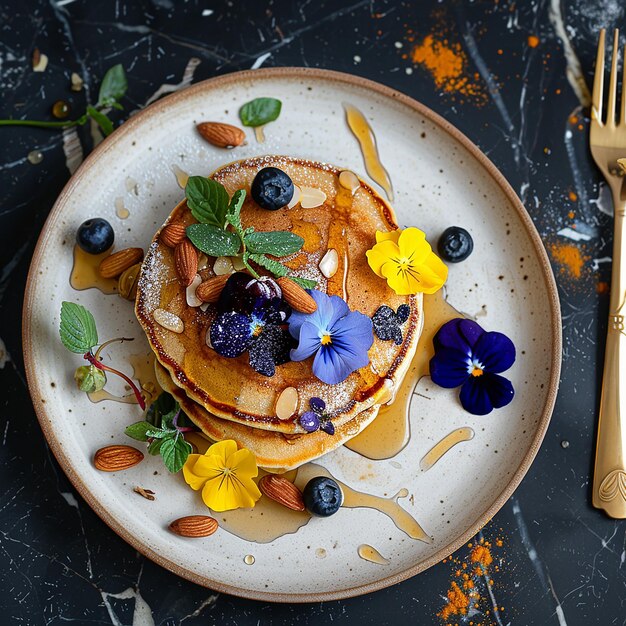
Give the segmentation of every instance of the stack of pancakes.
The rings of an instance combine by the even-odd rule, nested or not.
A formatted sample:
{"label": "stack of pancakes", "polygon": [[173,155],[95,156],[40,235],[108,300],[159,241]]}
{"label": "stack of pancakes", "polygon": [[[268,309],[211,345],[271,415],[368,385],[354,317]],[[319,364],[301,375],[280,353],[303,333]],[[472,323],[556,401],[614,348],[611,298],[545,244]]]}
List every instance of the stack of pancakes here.
{"label": "stack of pancakes", "polygon": [[[422,296],[399,296],[369,268],[365,252],[375,244],[375,232],[397,229],[394,212],[388,204],[362,180],[355,190],[344,189],[339,181],[340,169],[330,165],[286,157],[267,156],[235,162],[216,171],[211,177],[222,184],[231,196],[239,188],[248,192],[240,215],[244,227],[252,226],[258,231],[289,230],[304,238],[302,251],[280,260],[297,276],[317,280],[317,290],[342,297],[350,308],[371,317],[382,304],[395,309],[404,303],[410,306],[409,320],[402,326],[403,342],[381,341],[374,333],[374,342],[369,351],[370,363],[336,385],[324,384],[312,374],[312,358],[277,366],[275,376],[268,377],[256,372],[249,366],[247,353],[237,358],[224,358],[207,345],[207,331],[216,312],[212,304],[205,310],[187,305],[185,287],[178,281],[173,250],[162,243],[157,232],[144,261],[138,286],[136,313],[157,359],[157,377],[164,390],[172,394],[192,421],[212,440],[233,439],[256,454],[258,466],[275,471],[291,469],[331,451],[359,433],[377,416],[380,406],[390,401],[408,369],[416,349],[423,322]],[[324,204],[315,208],[294,207],[271,211],[260,208],[250,196],[251,183],[259,170],[270,165],[286,172],[300,189],[312,188],[322,190],[326,196]],[[297,418],[308,409],[310,397],[323,398],[335,428],[334,436],[321,431],[305,433]],[[276,416],[275,405],[282,391],[289,386],[298,390],[298,408],[289,419],[281,420]],[[158,308],[176,314],[184,323],[184,332],[175,334],[156,323],[152,314]],[[339,262],[336,273],[327,279],[317,266],[330,248],[336,249]],[[173,210],[166,224],[176,222],[187,225],[196,222],[184,201]],[[198,265],[203,281],[212,276],[213,258]]]}

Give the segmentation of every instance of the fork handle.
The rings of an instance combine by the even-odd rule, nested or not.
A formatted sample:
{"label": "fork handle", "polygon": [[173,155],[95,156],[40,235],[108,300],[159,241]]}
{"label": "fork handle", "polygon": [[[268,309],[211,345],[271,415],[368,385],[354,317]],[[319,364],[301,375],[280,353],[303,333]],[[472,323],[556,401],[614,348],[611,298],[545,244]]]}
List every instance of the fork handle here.
{"label": "fork handle", "polygon": [[626,518],[626,201],[621,198],[620,185],[616,185],[612,188],[614,204],[614,237],[610,305],[599,414],[595,463],[592,492],[592,502],[594,507],[602,509],[612,518],[621,519]]}

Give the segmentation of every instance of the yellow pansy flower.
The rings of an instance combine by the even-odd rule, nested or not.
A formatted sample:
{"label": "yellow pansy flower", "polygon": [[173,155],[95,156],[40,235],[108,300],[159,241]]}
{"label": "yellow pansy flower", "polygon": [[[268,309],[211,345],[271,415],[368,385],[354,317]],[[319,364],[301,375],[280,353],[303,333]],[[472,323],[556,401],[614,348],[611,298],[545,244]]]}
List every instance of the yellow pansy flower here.
{"label": "yellow pansy flower", "polygon": [[389,232],[376,231],[376,244],[366,253],[369,265],[376,275],[387,280],[389,287],[399,295],[411,295],[421,292],[427,294],[433,294],[442,287],[447,277],[448,269],[432,250],[430,245],[426,240],[424,232],[414,227],[403,230],[397,230]]}
{"label": "yellow pansy flower", "polygon": [[253,479],[259,474],[254,454],[247,449],[237,449],[237,443],[233,440],[224,440],[210,446],[204,455],[196,454],[190,454],[183,467],[183,476],[188,485],[195,490],[202,490],[202,498],[207,507],[218,512],[241,508],[252,508],[262,495]]}

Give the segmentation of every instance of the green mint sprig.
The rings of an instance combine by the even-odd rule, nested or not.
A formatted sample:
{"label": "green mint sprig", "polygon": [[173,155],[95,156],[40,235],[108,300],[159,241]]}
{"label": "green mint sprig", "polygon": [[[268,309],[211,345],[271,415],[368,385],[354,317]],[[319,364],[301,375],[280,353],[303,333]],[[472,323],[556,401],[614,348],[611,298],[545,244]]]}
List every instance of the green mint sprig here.
{"label": "green mint sprig", "polygon": [[[241,211],[247,192],[243,189],[237,190],[229,201],[228,192],[219,182],[199,176],[192,176],[188,180],[185,190],[188,205],[193,215],[199,223],[188,226],[186,230],[187,235],[196,248],[210,256],[239,256],[250,273],[258,279],[259,275],[250,264],[250,260],[278,277],[289,276],[290,269],[272,257],[283,257],[299,251],[304,243],[304,239],[297,234],[287,231],[256,232],[253,227],[244,228],[241,222]],[[305,288],[315,288],[316,281],[290,276],[290,279]]]}
{"label": "green mint sprig", "polygon": [[128,84],[123,66],[119,64],[112,67],[105,73],[100,87],[98,101],[95,106],[88,105],[84,114],[75,120],[50,121],[30,120],[18,120],[12,119],[0,120],[0,126],[26,126],[44,128],[69,128],[77,126],[83,126],[92,118],[98,125],[106,137],[114,131],[114,124],[103,110],[113,108],[123,111],[123,107],[119,102],[126,93]]}
{"label": "green mint sprig", "polygon": [[260,97],[246,103],[240,108],[239,115],[243,125],[250,127],[259,127],[276,120],[280,115],[282,104],[280,100],[274,98],[264,97]]}
{"label": "green mint sprig", "polygon": [[[170,395],[164,392],[157,399],[150,407],[146,420],[133,423],[125,429],[125,434],[136,440],[150,443],[147,450],[152,456],[160,455],[167,469],[172,473],[176,473],[181,470],[192,450],[192,446],[184,439],[184,433],[196,430],[192,427],[180,424],[186,417],[179,405]],[[170,406],[170,410],[163,412]]]}
{"label": "green mint sprig", "polygon": [[88,393],[101,390],[106,381],[106,376],[96,376],[94,368],[103,372],[110,372],[120,377],[131,387],[142,410],[145,410],[145,401],[137,385],[125,374],[101,362],[100,355],[103,349],[110,344],[116,342],[133,341],[129,338],[118,338],[110,340],[100,345],[94,354],[93,350],[98,344],[98,334],[94,316],[84,306],[71,302],[63,301],[61,306],[59,332],[62,344],[70,351],[77,354],[83,354],[83,358],[89,362],[91,366],[83,366],[78,368],[75,373],[75,379],[80,389]]}

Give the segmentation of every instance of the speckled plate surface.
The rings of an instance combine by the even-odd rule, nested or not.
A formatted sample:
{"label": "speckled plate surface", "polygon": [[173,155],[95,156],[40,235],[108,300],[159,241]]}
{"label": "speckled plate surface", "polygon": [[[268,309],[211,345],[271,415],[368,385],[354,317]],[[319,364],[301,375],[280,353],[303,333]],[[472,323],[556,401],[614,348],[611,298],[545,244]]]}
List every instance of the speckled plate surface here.
{"label": "speckled plate surface", "polygon": [[[24,307],[24,352],[29,385],[40,423],[54,454],[79,492],[109,526],[145,555],[182,576],[215,589],[248,597],[277,601],[300,602],[353,596],[382,588],[413,575],[441,560],[470,538],[502,506],[528,470],[547,428],[555,399],[560,367],[561,335],[558,299],[547,257],[531,221],[509,185],[484,155],[452,126],[410,98],[378,84],[347,75],[327,71],[286,68],[237,73],[207,81],[162,100],[131,119],[91,154],[62,192],[42,232],[31,266]],[[508,373],[518,394],[510,406],[482,418],[469,415],[459,407],[456,391],[436,388],[423,378],[411,405],[411,440],[394,459],[372,462],[342,447],[321,461],[343,483],[373,494],[392,495],[405,486],[413,497],[399,501],[434,539],[431,545],[410,539],[383,514],[373,509],[343,509],[330,519],[314,519],[296,533],[265,544],[244,541],[222,529],[207,539],[189,540],[170,534],[166,526],[177,517],[206,511],[197,493],[186,487],[180,476],[167,475],[159,458],[151,457],[125,473],[107,474],[95,470],[91,460],[96,449],[112,443],[130,443],[123,427],[141,418],[138,407],[109,401],[93,405],[75,386],[71,376],[81,359],[66,352],[58,339],[58,313],[62,299],[80,302],[94,312],[102,339],[124,335],[138,340],[110,350],[116,361],[148,350],[129,302],[94,290],[74,291],[69,284],[75,228],[88,217],[103,216],[115,226],[117,247],[144,246],[183,194],[171,169],[174,165],[191,174],[205,174],[231,160],[265,153],[284,154],[333,163],[365,175],[359,146],[345,124],[342,101],[362,109],[375,131],[381,156],[395,186],[395,207],[401,226],[417,225],[434,241],[449,224],[462,225],[473,233],[476,248],[468,261],[450,268],[447,290],[449,302],[489,330],[505,331],[517,345],[518,361]],[[280,119],[266,128],[266,143],[260,146],[249,131],[247,145],[230,152],[211,147],[196,135],[194,121],[217,120],[236,123],[240,104],[266,94],[284,101]],[[475,439],[455,447],[427,473],[419,469],[420,458],[443,436],[462,425],[474,428]],[[390,561],[384,567],[359,558],[356,547],[365,543],[374,546]],[[158,499],[149,502],[131,491],[136,484],[154,490]],[[124,221],[116,216],[117,198],[131,213]],[[243,561],[250,553],[256,558],[252,566]],[[123,391],[111,381],[111,391]]]}

